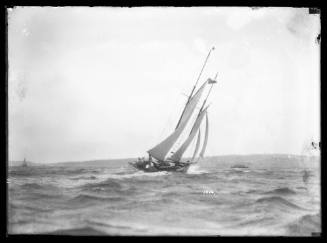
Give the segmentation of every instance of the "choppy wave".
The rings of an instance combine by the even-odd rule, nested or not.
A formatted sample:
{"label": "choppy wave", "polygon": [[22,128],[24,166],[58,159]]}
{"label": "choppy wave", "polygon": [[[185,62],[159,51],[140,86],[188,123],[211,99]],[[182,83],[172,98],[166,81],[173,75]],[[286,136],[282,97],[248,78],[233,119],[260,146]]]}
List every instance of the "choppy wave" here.
{"label": "choppy wave", "polygon": [[293,203],[292,203],[285,199],[281,197],[277,196],[273,196],[269,197],[266,197],[260,198],[256,200],[256,203],[265,203],[274,206],[280,206],[295,209],[305,210],[305,209]]}
{"label": "choppy wave", "polygon": [[81,228],[77,228],[65,229],[57,230],[50,232],[46,232],[47,235],[67,235],[84,236],[93,236],[102,235],[106,235],[106,233],[102,231],[95,229],[91,227],[85,227]]}
{"label": "choppy wave", "polygon": [[198,165],[191,165],[188,170],[187,173],[188,174],[202,174],[207,173],[209,172],[199,167],[201,166]]}
{"label": "choppy wave", "polygon": [[215,235],[309,235],[313,232],[320,232],[320,215],[316,211],[320,201],[318,173],[313,173],[311,182],[303,185],[301,170],[264,168],[256,168],[252,165],[245,171],[232,170],[229,166],[221,167],[206,167],[201,164],[192,165],[186,174],[169,172],[144,173],[127,166],[104,168],[91,167],[85,168],[46,167],[30,168],[26,171],[19,168],[9,171],[8,186],[9,205],[8,209],[9,231],[13,233],[35,233],[73,235],[135,235],[167,235],[175,234],[198,235],[204,234]]}
{"label": "choppy wave", "polygon": [[94,201],[101,202],[118,201],[123,199],[120,197],[108,197],[100,196],[85,194],[80,194],[69,200],[68,199],[68,203],[74,203],[72,204],[81,203],[88,203]]}
{"label": "choppy wave", "polygon": [[34,183],[27,183],[25,184],[24,184],[20,187],[23,189],[44,189],[44,186],[40,185],[42,184]]}
{"label": "choppy wave", "polygon": [[286,195],[293,195],[297,193],[293,190],[287,187],[282,187],[284,188],[278,188],[264,193],[267,194],[271,194]]}
{"label": "choppy wave", "polygon": [[270,216],[266,217],[268,216],[264,217],[256,217],[252,219],[247,219],[237,224],[237,226],[242,226],[251,227],[260,226],[271,223],[272,221],[277,220],[273,217]]}

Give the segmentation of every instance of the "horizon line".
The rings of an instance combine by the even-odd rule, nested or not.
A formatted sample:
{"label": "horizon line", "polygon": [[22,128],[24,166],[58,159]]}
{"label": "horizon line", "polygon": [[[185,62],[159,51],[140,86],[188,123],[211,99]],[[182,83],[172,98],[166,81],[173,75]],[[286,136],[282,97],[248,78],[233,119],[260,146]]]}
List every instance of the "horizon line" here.
{"label": "horizon line", "polygon": [[[228,154],[214,155],[210,155],[203,157],[206,158],[214,157],[233,156],[244,156],[263,155],[277,155],[296,156],[300,156],[319,157],[320,155],[321,154],[317,155],[313,154],[309,155],[303,154],[299,154],[281,153],[251,153],[247,154]],[[30,162],[40,164],[48,164],[67,163],[73,163],[86,162],[97,161],[112,160],[116,160],[135,159],[139,157],[126,157],[124,158],[99,158],[95,159],[77,160],[66,161],[48,162],[36,162],[27,160],[27,162]],[[7,160],[8,164],[9,162],[18,161],[24,161],[22,160]]]}

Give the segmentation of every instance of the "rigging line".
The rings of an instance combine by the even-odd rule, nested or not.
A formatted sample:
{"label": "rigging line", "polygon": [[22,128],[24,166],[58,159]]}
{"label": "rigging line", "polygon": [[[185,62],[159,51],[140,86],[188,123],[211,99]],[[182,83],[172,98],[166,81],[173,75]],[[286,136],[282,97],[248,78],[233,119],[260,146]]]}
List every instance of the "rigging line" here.
{"label": "rigging line", "polygon": [[[205,105],[208,97],[210,93],[213,86],[213,83],[212,83],[209,91],[206,98],[205,99],[201,107],[197,116],[198,118],[200,116],[201,112],[202,112]],[[206,107],[207,109],[209,107],[211,103]],[[190,134],[192,133],[193,129],[192,127]],[[216,78],[218,74],[218,72],[215,77],[215,80]]]}
{"label": "rigging line", "polygon": [[[198,116],[199,116],[200,113],[203,109],[206,103],[210,93],[212,89],[214,83],[212,83],[209,90],[207,95],[200,109]],[[216,80],[218,73],[217,73],[214,80]]]}
{"label": "rigging line", "polygon": [[[194,87],[196,87],[202,73],[204,68],[211,53],[211,50],[212,52],[215,48],[216,47],[212,47],[209,52],[206,58],[204,65],[203,65],[199,75],[195,84]],[[193,89],[192,93],[194,91]]]}
{"label": "rigging line", "polygon": [[187,101],[185,105],[182,113],[176,126],[175,130],[176,130],[180,123],[181,119],[182,118],[185,111],[185,109],[191,98],[197,85],[204,68],[211,53],[211,51],[215,50],[215,49],[214,45],[210,50],[206,58],[199,75],[195,84],[192,89],[190,96],[189,96]]}
{"label": "rigging line", "polygon": [[[207,99],[210,93],[214,83],[212,83],[210,89],[206,98]],[[218,75],[218,71],[215,76],[214,81],[216,81]]]}
{"label": "rigging line", "polygon": [[[201,110],[202,110],[208,98],[214,84],[213,82],[210,87],[209,91],[206,98],[205,99],[203,104],[201,108]],[[214,79],[216,81],[218,74],[218,72],[217,72]]]}

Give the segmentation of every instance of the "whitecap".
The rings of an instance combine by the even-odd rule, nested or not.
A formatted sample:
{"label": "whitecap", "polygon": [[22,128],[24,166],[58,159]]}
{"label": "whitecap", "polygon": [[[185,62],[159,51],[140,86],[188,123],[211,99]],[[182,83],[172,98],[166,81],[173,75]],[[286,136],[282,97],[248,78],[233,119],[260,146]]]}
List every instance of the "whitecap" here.
{"label": "whitecap", "polygon": [[191,165],[187,171],[187,174],[201,174],[208,173],[208,171],[201,169],[200,169],[199,165]]}

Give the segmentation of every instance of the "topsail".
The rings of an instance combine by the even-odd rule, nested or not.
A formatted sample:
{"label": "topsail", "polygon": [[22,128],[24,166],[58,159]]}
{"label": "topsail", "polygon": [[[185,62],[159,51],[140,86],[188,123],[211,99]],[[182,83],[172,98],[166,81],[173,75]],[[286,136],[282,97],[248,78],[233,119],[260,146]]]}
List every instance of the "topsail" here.
{"label": "topsail", "polygon": [[180,121],[179,125],[175,131],[164,140],[153,148],[148,151],[149,154],[160,161],[164,161],[166,156],[181,134],[185,128],[193,113],[199,101],[205,87],[208,82],[207,80],[199,89],[189,101],[186,106]]}

